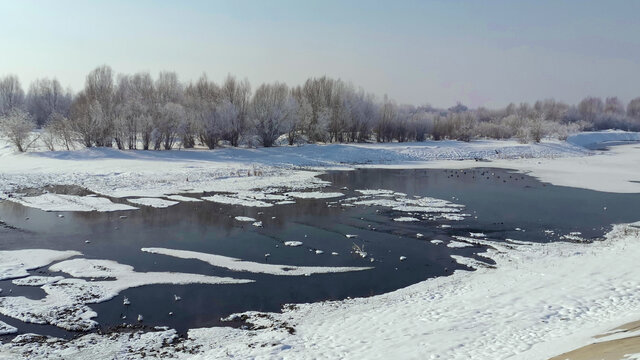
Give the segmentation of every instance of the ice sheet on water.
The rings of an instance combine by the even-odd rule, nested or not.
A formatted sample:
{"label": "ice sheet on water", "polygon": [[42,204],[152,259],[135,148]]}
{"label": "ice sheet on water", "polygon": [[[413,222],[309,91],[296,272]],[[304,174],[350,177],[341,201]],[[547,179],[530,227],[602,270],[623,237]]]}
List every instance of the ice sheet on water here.
{"label": "ice sheet on water", "polygon": [[[192,251],[161,248],[141,248],[142,251],[155,254],[160,254],[185,259],[196,259],[210,264],[217,267],[223,267],[234,271],[260,273],[282,276],[297,276],[315,274],[360,271],[372,269],[370,267],[333,267],[311,266],[299,266],[258,263],[220,255]],[[323,252],[316,249],[317,255]],[[299,241],[296,246],[303,245]],[[286,245],[290,247],[295,245]]]}
{"label": "ice sheet on water", "polygon": [[28,276],[29,274],[27,270],[30,270],[45,266],[53,262],[63,260],[73,256],[82,255],[82,253],[75,251],[63,251],[43,249],[26,249],[22,250],[18,250],[0,251],[0,280],[4,280]]}
{"label": "ice sheet on water", "polygon": [[137,208],[130,205],[115,203],[106,198],[94,196],[86,196],[70,195],[50,193],[34,196],[14,196],[7,199],[22,205],[47,211],[68,211],[89,212],[93,211],[104,212],[131,210],[136,210]]}
{"label": "ice sheet on water", "polygon": [[146,198],[138,198],[126,199],[130,202],[139,205],[147,206],[157,208],[166,208],[175,205],[179,203],[178,201],[173,201],[160,198],[153,198],[150,197]]}

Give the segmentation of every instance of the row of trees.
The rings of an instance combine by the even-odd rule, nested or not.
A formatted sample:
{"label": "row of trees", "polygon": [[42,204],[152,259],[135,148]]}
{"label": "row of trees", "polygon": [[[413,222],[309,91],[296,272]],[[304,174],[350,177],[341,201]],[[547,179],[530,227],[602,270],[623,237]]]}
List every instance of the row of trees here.
{"label": "row of trees", "polygon": [[538,101],[533,106],[527,103],[511,104],[502,109],[469,109],[461,103],[446,110],[426,106],[399,105],[386,97],[380,99],[343,81],[324,77],[308,79],[305,83],[291,88],[282,83],[262,84],[253,93],[249,82],[230,75],[220,85],[202,75],[197,81],[186,84],[180,82],[175,72],[163,72],[154,80],[148,72],[115,75],[109,66],[100,66],[87,75],[84,88],[76,94],[62,88],[58,80],[42,79],[34,81],[25,95],[17,76],[0,77],[0,130],[23,152],[33,140],[30,136],[35,127],[43,128],[39,138],[52,150],[58,147],[69,149],[76,145],[107,147],[116,146],[120,149],[171,149],[177,147],[190,148],[201,145],[212,149],[222,144],[237,146],[241,144],[271,146],[283,139],[291,146],[299,141],[321,142],[416,141],[447,139],[468,140],[479,137],[494,138],[518,138],[524,141],[539,141],[546,136],[564,137],[571,132],[613,128],[640,131],[640,98],[633,99],[626,107],[618,98],[585,98],[575,107],[551,99]]}

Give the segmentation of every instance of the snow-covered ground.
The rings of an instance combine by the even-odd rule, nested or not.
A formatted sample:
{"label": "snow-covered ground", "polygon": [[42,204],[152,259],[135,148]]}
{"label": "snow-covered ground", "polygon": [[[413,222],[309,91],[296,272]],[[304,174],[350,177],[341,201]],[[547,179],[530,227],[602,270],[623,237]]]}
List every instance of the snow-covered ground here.
{"label": "snow-covered ground", "polygon": [[[283,314],[245,314],[254,326],[253,330],[226,328],[192,329],[187,340],[179,340],[173,330],[104,335],[90,334],[69,342],[58,340],[28,342],[24,335],[0,347],[0,358],[61,356],[67,358],[124,358],[176,356],[186,358],[283,358],[287,359],[336,358],[544,359],[595,341],[590,337],[640,317],[640,284],[635,265],[640,254],[640,223],[616,226],[604,241],[591,244],[565,243],[535,244],[513,240],[505,245],[494,244],[477,236],[460,239],[448,245],[483,244],[491,246],[485,255],[497,263],[490,268],[473,259],[454,257],[459,262],[479,269],[474,272],[458,271],[451,276],[431,279],[394,292],[372,297],[285,307]],[[623,145],[604,152],[587,150],[579,145],[640,139],[637,133],[605,132],[574,136],[567,142],[554,141],[525,145],[513,141],[433,142],[401,144],[311,145],[265,149],[228,149],[212,151],[120,151],[112,149],[87,149],[70,152],[45,152],[18,154],[0,144],[0,196],[24,202],[19,190],[57,184],[78,185],[105,196],[159,198],[184,193],[198,194],[214,191],[229,193],[210,200],[248,206],[277,206],[278,202],[292,202],[300,192],[316,198],[340,196],[336,193],[321,194],[326,183],[314,177],[324,169],[351,169],[363,166],[410,168],[428,167],[439,168],[498,167],[519,170],[554,184],[623,193],[640,192],[640,145]],[[344,203],[375,201],[377,206],[402,207],[415,213],[430,207],[442,215],[458,215],[462,206],[433,199],[410,199],[401,194],[380,190],[361,190],[362,198],[342,199]],[[12,253],[0,253],[0,273],[12,278],[28,276],[27,270],[78,255],[74,253],[44,253],[40,262],[35,259],[24,267]],[[77,259],[54,264],[53,268],[69,274],[92,272],[96,264]],[[116,272],[116,279],[133,279],[136,284],[149,280],[121,264],[98,264]],[[226,266],[254,267],[250,264],[199,254],[179,254],[205,261],[224,261]],[[117,288],[103,288],[100,296],[115,296],[125,285],[118,281]],[[12,327],[0,322],[0,331],[13,331]],[[64,299],[69,294],[52,293],[47,296]],[[178,255],[170,250],[162,249],[168,255]]]}

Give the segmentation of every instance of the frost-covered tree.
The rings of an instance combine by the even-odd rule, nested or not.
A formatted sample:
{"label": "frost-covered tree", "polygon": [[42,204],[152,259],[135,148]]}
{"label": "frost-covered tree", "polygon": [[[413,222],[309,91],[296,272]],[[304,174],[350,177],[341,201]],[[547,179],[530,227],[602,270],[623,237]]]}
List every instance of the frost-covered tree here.
{"label": "frost-covered tree", "polygon": [[328,125],[331,115],[329,108],[334,94],[334,90],[335,81],[325,76],[318,78],[311,78],[307,80],[302,88],[302,92],[311,108],[311,116],[310,120],[306,125],[305,132],[311,141],[327,141],[329,137],[328,131]]}
{"label": "frost-covered tree", "polygon": [[51,149],[53,150],[54,145],[59,143],[67,150],[71,150],[74,146],[74,141],[75,133],[70,120],[62,114],[54,113],[50,115],[45,127],[45,132],[51,135]]}
{"label": "frost-covered tree", "polygon": [[238,111],[234,105],[228,101],[224,100],[215,106],[204,116],[201,137],[206,146],[210,149],[214,149],[226,133],[231,123],[237,119],[238,115]]}
{"label": "frost-covered tree", "polygon": [[393,101],[389,100],[387,96],[385,96],[383,104],[380,109],[380,115],[377,123],[374,130],[376,137],[377,142],[389,142],[393,140],[394,134],[394,123],[397,119],[397,105]]}
{"label": "frost-covered tree", "polygon": [[295,110],[289,100],[289,89],[284,83],[275,83],[273,84],[262,84],[255,92],[251,104],[251,114],[255,131],[261,144],[265,147],[271,147],[277,139],[284,131],[285,123]]}
{"label": "frost-covered tree", "polygon": [[348,92],[345,100],[349,111],[349,117],[347,120],[346,130],[348,134],[347,139],[352,142],[362,142],[367,141],[370,135],[373,123],[376,121],[377,109],[374,100],[373,95],[367,94],[361,89],[357,92]]}
{"label": "frost-covered tree", "polygon": [[0,117],[0,129],[2,132],[17,149],[20,152],[24,152],[31,143],[32,141],[32,133],[35,127],[35,124],[27,112],[15,107]]}
{"label": "frost-covered tree", "polygon": [[43,126],[49,119],[52,114],[56,113],[64,116],[68,116],[70,107],[72,100],[72,95],[70,90],[64,90],[57,79],[54,78],[53,80],[44,78],[45,79],[38,79],[31,83],[26,99],[26,107],[32,116],[38,126]]}
{"label": "frost-covered tree", "polygon": [[184,123],[186,118],[186,114],[182,105],[170,102],[164,105],[160,111],[160,119],[158,129],[162,144],[165,150],[170,150],[177,139],[179,133],[180,125]]}
{"label": "frost-covered tree", "polygon": [[613,114],[624,115],[625,113],[625,109],[623,103],[617,98],[619,97],[607,97],[605,101],[604,108],[604,112],[609,114]]}
{"label": "frost-covered tree", "polygon": [[640,97],[632,99],[627,106],[627,116],[638,121],[640,121]]}
{"label": "frost-covered tree", "polygon": [[302,88],[299,86],[291,90],[291,95],[289,99],[290,105],[289,105],[293,110],[291,116],[284,120],[283,129],[287,136],[288,145],[294,145],[299,140],[302,135],[303,131],[307,128],[307,124],[311,121],[312,115],[312,110],[311,106],[304,95]]}
{"label": "frost-covered tree", "polygon": [[0,115],[6,115],[14,109],[23,109],[25,96],[18,77],[14,75],[7,75],[7,76],[0,78]]}
{"label": "frost-covered tree", "polygon": [[247,129],[248,123],[248,115],[251,98],[251,87],[249,81],[246,79],[242,81],[237,80],[234,76],[228,75],[220,89],[221,101],[231,103],[235,109],[235,117],[225,121],[223,139],[228,140],[232,146],[238,146],[241,137]]}
{"label": "frost-covered tree", "polygon": [[166,104],[171,103],[177,104],[182,102],[183,96],[183,85],[179,82],[177,74],[174,72],[161,72],[158,77],[155,83],[155,89],[156,101],[159,106],[162,107]]}
{"label": "frost-covered tree", "polygon": [[83,141],[86,146],[112,146],[114,125],[114,100],[114,90],[113,73],[110,67],[105,65],[95,69],[87,75],[84,89],[81,93],[77,95],[72,104],[70,114],[77,131],[81,134]]}
{"label": "frost-covered tree", "polygon": [[595,121],[596,117],[604,111],[604,105],[601,99],[596,97],[587,97],[581,101],[578,105],[578,110],[583,120],[592,123]]}
{"label": "frost-covered tree", "polygon": [[220,87],[214,82],[209,80],[205,73],[194,83],[190,83],[185,89],[184,101],[186,115],[185,120],[180,129],[183,139],[183,147],[190,147],[195,146],[195,139],[191,134],[196,133],[200,142],[211,149],[216,146],[221,137],[222,130],[220,124],[216,124],[217,118],[212,114],[217,104],[222,103],[222,97]]}

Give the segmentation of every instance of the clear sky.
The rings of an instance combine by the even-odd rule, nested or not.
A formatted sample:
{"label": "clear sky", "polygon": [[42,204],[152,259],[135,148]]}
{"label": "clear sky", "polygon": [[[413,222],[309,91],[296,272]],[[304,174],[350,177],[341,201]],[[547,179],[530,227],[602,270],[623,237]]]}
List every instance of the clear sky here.
{"label": "clear sky", "polygon": [[108,64],[117,72],[149,71],[155,76],[160,70],[174,70],[185,81],[194,80],[205,71],[212,80],[220,81],[229,73],[248,78],[255,88],[261,82],[283,81],[291,85],[302,83],[307,77],[326,75],[341,78],[380,96],[387,94],[398,102],[448,107],[460,101],[468,105],[493,107],[551,97],[573,103],[585,96],[619,96],[624,102],[640,95],[640,1],[540,1],[335,1],[331,0],[261,1],[65,1],[0,0],[0,75],[13,73],[19,76],[25,89],[34,78],[55,77],[75,90],[82,88],[86,74],[98,65]]}

